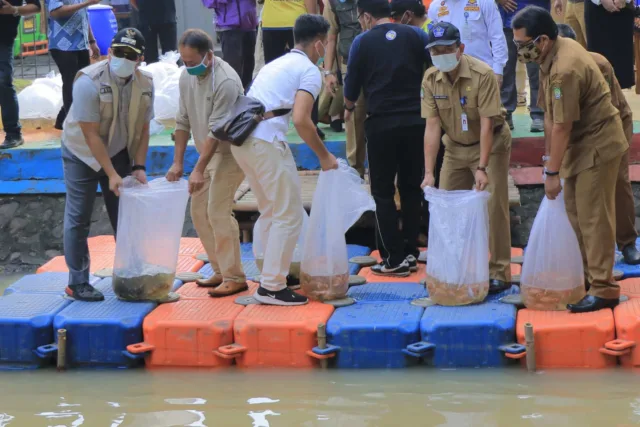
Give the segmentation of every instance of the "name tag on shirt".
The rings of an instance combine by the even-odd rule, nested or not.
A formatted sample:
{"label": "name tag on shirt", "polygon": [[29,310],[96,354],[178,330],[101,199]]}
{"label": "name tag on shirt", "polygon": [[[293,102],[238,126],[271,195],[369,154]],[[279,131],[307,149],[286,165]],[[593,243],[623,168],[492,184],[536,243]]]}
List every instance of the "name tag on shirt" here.
{"label": "name tag on shirt", "polygon": [[102,95],[107,94],[111,94],[112,92],[112,88],[109,86],[102,86],[100,89],[99,93]]}
{"label": "name tag on shirt", "polygon": [[446,95],[433,95],[433,98],[437,100],[438,99],[448,99],[448,96]]}
{"label": "name tag on shirt", "polygon": [[466,40],[467,40],[471,39],[471,28],[468,22],[464,24],[461,33],[461,39]]}
{"label": "name tag on shirt", "polygon": [[466,132],[467,130],[468,132],[468,122],[466,113],[462,113],[461,115],[461,119],[462,131]]}
{"label": "name tag on shirt", "polygon": [[142,95],[143,96],[147,96],[151,97],[152,96],[152,92],[150,91],[145,91],[147,92],[143,92]]}

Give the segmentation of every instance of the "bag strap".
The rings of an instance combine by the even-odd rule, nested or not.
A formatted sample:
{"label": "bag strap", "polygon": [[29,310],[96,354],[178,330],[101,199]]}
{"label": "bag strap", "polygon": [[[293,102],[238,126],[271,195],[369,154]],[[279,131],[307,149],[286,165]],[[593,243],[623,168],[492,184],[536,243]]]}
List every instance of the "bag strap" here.
{"label": "bag strap", "polygon": [[287,114],[292,111],[290,110],[292,109],[277,109],[265,112],[262,116],[263,120],[267,120],[276,117],[282,116]]}

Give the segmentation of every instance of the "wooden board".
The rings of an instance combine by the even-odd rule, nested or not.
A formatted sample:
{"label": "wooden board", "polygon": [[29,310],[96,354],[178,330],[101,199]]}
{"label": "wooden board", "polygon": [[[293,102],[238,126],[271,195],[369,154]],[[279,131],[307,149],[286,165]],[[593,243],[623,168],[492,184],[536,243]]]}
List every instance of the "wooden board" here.
{"label": "wooden board", "polygon": [[[258,212],[257,201],[246,180],[240,186],[234,197],[235,206],[233,211],[242,212]],[[302,198],[305,209],[310,210],[319,175],[319,171],[299,171],[302,189]],[[509,200],[510,206],[520,206],[520,197],[519,192],[512,177],[509,175]],[[368,181],[363,185],[370,191]]]}

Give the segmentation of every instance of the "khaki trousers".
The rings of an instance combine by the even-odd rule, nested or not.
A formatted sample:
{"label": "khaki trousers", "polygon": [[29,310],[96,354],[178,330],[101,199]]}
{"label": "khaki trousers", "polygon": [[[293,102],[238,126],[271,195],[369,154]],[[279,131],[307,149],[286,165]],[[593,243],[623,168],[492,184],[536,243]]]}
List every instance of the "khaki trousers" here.
{"label": "khaki trousers", "polygon": [[635,207],[634,198],[631,185],[629,179],[629,150],[621,158],[616,184],[615,197],[616,225],[616,239],[617,245],[620,250],[629,245],[634,245],[638,236],[635,226]]}
{"label": "khaki trousers", "polygon": [[286,279],[303,222],[303,212],[300,180],[292,153],[287,143],[275,140],[271,143],[257,138],[249,137],[241,147],[232,146],[231,150],[235,159],[244,172],[257,201],[261,219],[265,222],[265,235],[267,235],[262,273],[261,286],[269,291],[276,292],[286,287]]}
{"label": "khaki trousers", "polygon": [[[488,203],[489,224],[490,278],[506,282],[511,282],[511,241],[508,188],[508,182],[511,148],[511,132],[506,124],[499,133],[494,136],[494,148],[489,158],[487,169],[489,184],[486,190],[491,194]],[[475,185],[475,175],[480,159],[480,144],[465,147],[452,142],[445,134],[445,154],[440,179],[440,188],[446,190],[469,190]]]}
{"label": "khaki trousers", "polygon": [[[352,114],[351,120],[345,122],[346,138],[346,152],[349,165],[355,169],[363,176],[365,171],[366,147],[364,124],[366,117],[366,105],[364,95],[362,92],[356,103],[356,107]],[[347,68],[346,64],[341,64],[341,71],[344,79],[347,73]]]}
{"label": "khaki trousers", "polygon": [[586,284],[590,285],[589,294],[603,298],[618,298],[620,294],[620,288],[613,278],[616,210],[615,202],[616,184],[621,159],[620,155],[612,160],[598,164],[571,177],[564,179],[564,196],[567,214],[578,239],[583,260]]}
{"label": "khaki trousers", "polygon": [[[567,25],[571,26],[576,34],[577,40],[586,50],[587,44],[586,27],[584,19],[584,2],[575,3],[567,2],[564,20]],[[584,0],[589,1],[591,0]]]}
{"label": "khaki trousers", "polygon": [[225,281],[231,281],[241,283],[246,281],[241,260],[239,227],[232,210],[235,192],[244,179],[244,174],[229,151],[225,152],[217,152],[213,157],[204,174],[205,183],[204,187],[191,196],[191,214],[194,226],[208,256],[214,272],[222,275]]}

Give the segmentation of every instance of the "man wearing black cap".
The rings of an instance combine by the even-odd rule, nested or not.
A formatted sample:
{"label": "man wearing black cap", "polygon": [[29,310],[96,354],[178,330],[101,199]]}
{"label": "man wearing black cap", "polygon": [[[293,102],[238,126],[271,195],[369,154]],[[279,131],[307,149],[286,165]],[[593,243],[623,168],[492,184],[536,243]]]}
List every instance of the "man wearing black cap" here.
{"label": "man wearing black cap", "polygon": [[[417,243],[420,221],[420,210],[423,197],[420,184],[423,174],[423,139],[425,122],[420,115],[420,85],[424,71],[431,63],[426,48],[427,36],[420,28],[392,23],[390,19],[391,10],[387,0],[359,0],[358,5],[358,14],[364,33],[355,38],[350,51],[344,90],[346,115],[344,119],[349,120],[362,88],[365,97],[368,117],[365,123],[371,191],[376,203],[376,233],[377,243],[383,262],[373,267],[372,272],[376,275],[405,277],[417,269],[416,258],[419,254]],[[398,215],[394,199],[396,173],[402,208],[402,235],[399,231]]]}
{"label": "man wearing black cap", "polygon": [[490,282],[489,293],[497,293],[509,288],[511,279],[510,264],[510,224],[508,194],[508,178],[511,147],[511,133],[505,122],[506,111],[502,108],[498,83],[492,70],[486,63],[465,54],[459,31],[452,23],[440,22],[432,28],[427,45],[435,67],[426,73],[423,83],[422,115],[427,119],[427,129],[425,135],[425,178],[422,186],[434,186],[435,180],[433,172],[441,137],[441,127],[445,132],[443,140],[446,149],[440,180],[440,188],[446,190],[469,190],[475,185],[476,190],[485,190],[491,193],[488,205],[489,218]]}
{"label": "man wearing black cap", "polygon": [[421,0],[391,0],[391,16],[394,21],[401,24],[405,24],[421,28],[427,34],[433,26],[432,20],[428,18],[426,9]]}
{"label": "man wearing black cap", "polygon": [[62,137],[62,153],[65,185],[67,190],[64,223],[64,253],[69,272],[69,284],[65,293],[79,301],[99,301],[104,299],[103,295],[89,284],[90,261],[87,243],[97,188],[100,183],[106,209],[115,234],[117,225],[119,188],[123,185],[123,177],[131,174],[142,183],[146,183],[145,164],[149,141],[149,123],[153,116],[153,84],[151,76],[137,69],[143,58],[145,42],[140,32],[132,28],[126,28],[117,33],[113,39],[108,59],[82,69],[76,77],[73,88],[73,103],[65,122]]}

